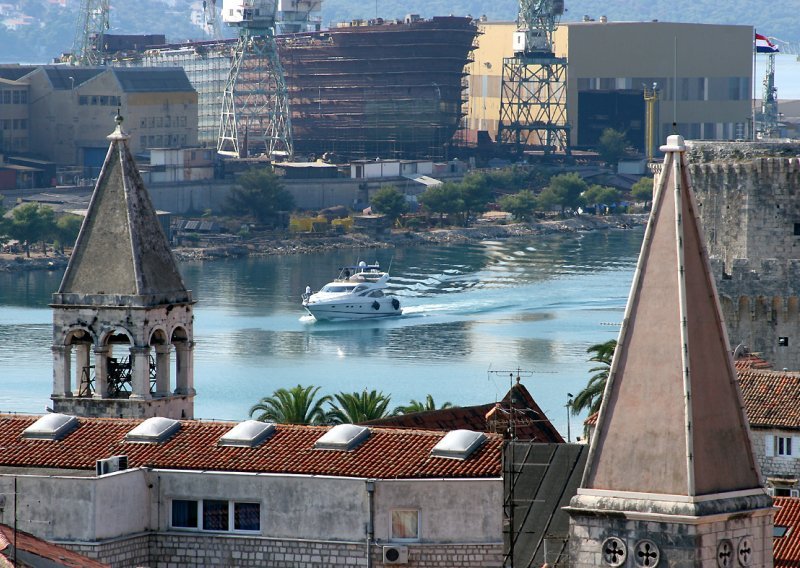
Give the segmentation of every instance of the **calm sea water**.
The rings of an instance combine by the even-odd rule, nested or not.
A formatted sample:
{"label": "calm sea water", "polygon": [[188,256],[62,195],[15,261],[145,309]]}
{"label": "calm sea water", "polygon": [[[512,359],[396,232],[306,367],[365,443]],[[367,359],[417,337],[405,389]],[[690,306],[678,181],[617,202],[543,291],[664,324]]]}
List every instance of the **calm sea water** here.
{"label": "calm sea water", "polygon": [[[196,417],[245,420],[252,405],[281,386],[319,385],[323,394],[376,389],[392,396],[392,407],[431,394],[436,401],[465,405],[493,402],[504,395],[510,385],[509,373],[520,368],[523,382],[559,429],[566,434],[568,394],[582,389],[588,377],[587,347],[616,337],[642,238],[643,229],[546,236],[522,240],[417,248],[182,263],[181,270],[196,299],[195,349]],[[42,413],[50,401],[52,368],[50,295],[60,283],[60,272],[0,274],[0,412]],[[308,283],[316,290],[334,275],[336,267],[359,258],[391,267],[393,292],[401,299],[405,315],[393,320],[315,323],[300,307],[300,294]],[[573,419],[572,432],[580,430],[579,419]]]}

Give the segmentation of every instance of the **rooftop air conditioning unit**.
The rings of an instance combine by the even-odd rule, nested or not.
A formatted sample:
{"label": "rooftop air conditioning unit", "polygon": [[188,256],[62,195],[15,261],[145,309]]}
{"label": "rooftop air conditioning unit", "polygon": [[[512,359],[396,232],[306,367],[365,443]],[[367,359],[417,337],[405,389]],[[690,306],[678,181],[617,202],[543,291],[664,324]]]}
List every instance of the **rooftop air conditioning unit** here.
{"label": "rooftop air conditioning unit", "polygon": [[128,469],[128,457],[125,455],[120,455],[118,456],[114,456],[96,461],[96,472],[97,476],[105,475],[111,473]]}
{"label": "rooftop air conditioning unit", "polygon": [[382,550],[383,554],[383,561],[384,565],[389,565],[408,564],[408,548],[405,546],[392,545],[390,546],[383,546]]}

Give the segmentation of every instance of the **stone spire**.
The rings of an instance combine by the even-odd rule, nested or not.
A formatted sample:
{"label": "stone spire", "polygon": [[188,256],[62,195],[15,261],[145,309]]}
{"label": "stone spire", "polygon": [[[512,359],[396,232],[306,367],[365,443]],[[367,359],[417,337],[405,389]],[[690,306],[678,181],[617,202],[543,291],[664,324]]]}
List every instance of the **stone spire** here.
{"label": "stone spire", "polygon": [[[717,552],[740,554],[740,562],[753,559],[753,566],[771,566],[771,531],[766,535],[765,525],[771,522],[771,501],[765,492],[753,452],[734,369],[689,178],[686,169],[684,139],[674,134],[661,149],[665,154],[662,173],[657,178],[652,209],[580,490],[571,502],[573,566],[594,566],[592,555],[602,551],[606,565],[613,565],[629,552],[647,560],[649,552],[667,556],[669,566],[706,565],[698,560],[717,563]],[[583,526],[603,526],[603,539],[578,537]],[[665,523],[654,533],[647,520]],[[713,532],[713,539],[701,539],[703,532]]]}
{"label": "stone spire", "polygon": [[122,117],[118,115],[116,130],[107,137],[111,143],[70,260],[59,290],[59,294],[87,294],[105,296],[137,296],[146,303],[159,303],[167,298],[171,301],[191,301],[190,296],[183,283],[164,234],[128,146],[128,135],[122,131]]}
{"label": "stone spire", "polygon": [[[116,129],[109,137],[110,146],[59,290],[53,297],[53,402],[55,411],[89,416],[193,418],[193,329],[192,296],[183,283],[166,238],[128,146],[128,135],[122,131],[122,117],[118,115]],[[173,366],[177,376],[171,377]]]}

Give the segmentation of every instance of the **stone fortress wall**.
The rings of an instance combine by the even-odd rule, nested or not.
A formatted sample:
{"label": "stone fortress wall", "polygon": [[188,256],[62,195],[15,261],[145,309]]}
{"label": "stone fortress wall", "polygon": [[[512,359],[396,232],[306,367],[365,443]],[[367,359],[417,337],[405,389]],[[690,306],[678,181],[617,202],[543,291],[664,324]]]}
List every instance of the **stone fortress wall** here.
{"label": "stone fortress wall", "polygon": [[693,142],[688,142],[689,171],[700,208],[701,220],[732,350],[742,346],[770,361],[776,369],[800,370],[800,156],[800,144],[756,142]]}

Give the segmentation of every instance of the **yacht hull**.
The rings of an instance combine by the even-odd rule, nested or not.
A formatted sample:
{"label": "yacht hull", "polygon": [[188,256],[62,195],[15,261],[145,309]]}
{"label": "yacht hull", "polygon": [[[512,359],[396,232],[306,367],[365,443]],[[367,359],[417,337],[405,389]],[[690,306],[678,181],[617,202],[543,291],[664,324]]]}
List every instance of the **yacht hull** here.
{"label": "yacht hull", "polygon": [[304,306],[308,313],[312,315],[319,321],[334,320],[350,320],[373,319],[391,317],[396,317],[402,315],[402,308],[395,309],[391,302],[381,302],[378,309],[374,308],[375,301],[370,301],[361,302],[342,302],[334,304],[308,304]]}

